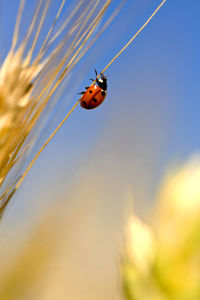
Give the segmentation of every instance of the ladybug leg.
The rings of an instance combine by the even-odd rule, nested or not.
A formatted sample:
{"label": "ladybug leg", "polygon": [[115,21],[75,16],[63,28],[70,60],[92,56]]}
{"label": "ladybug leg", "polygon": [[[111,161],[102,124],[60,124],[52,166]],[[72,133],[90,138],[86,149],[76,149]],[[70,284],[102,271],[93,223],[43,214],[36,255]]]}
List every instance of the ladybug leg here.
{"label": "ladybug leg", "polygon": [[[98,74],[96,69],[94,69],[95,71],[96,76],[96,80],[95,80],[99,86],[100,83],[97,77],[98,77]],[[101,73],[100,74],[101,76]]]}
{"label": "ladybug leg", "polygon": [[88,89],[90,87],[86,86],[85,89]]}
{"label": "ladybug leg", "polygon": [[85,94],[85,91],[83,91],[79,93],[76,94],[83,94],[81,95]]}
{"label": "ladybug leg", "polygon": [[[96,77],[96,81],[98,85],[99,83],[99,81],[97,77],[98,77],[98,74],[96,69],[94,69],[95,71]],[[100,74],[101,76],[101,73]]]}
{"label": "ladybug leg", "polygon": [[91,81],[97,81],[95,80],[90,78]]}

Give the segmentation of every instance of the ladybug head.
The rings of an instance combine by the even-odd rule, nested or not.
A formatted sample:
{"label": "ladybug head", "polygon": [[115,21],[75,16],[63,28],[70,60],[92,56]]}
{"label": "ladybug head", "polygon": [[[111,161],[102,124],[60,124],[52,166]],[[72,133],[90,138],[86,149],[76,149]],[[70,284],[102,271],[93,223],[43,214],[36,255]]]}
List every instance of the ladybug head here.
{"label": "ladybug head", "polygon": [[107,78],[106,77],[102,72],[101,75],[100,79],[98,79],[96,78],[97,83],[99,87],[105,91],[107,91]]}

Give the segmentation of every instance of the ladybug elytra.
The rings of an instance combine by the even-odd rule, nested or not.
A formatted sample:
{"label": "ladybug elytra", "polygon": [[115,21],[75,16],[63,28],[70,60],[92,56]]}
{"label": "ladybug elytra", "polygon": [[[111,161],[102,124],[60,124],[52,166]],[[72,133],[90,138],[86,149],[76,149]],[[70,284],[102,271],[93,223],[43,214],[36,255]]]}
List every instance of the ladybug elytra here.
{"label": "ladybug elytra", "polygon": [[[104,73],[100,73],[101,76],[99,80],[97,77],[97,72],[95,69],[96,79],[97,80],[95,80],[97,84],[93,84],[92,86],[88,87],[86,87],[86,91],[81,92],[80,94],[83,94],[80,104],[81,106],[82,107],[86,109],[93,109],[99,106],[104,100],[106,96],[107,92],[107,78],[102,74]],[[93,79],[90,80],[94,81]]]}

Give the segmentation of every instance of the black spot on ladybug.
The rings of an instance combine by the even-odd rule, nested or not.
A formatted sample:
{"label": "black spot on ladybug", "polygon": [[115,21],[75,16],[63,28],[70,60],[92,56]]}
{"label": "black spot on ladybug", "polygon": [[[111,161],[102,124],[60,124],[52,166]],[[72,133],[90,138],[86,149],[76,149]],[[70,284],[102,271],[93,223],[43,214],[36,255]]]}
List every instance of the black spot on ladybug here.
{"label": "black spot on ladybug", "polygon": [[83,101],[83,104],[86,105],[86,103],[87,102]]}
{"label": "black spot on ladybug", "polygon": [[89,90],[89,93],[92,93],[92,90]]}
{"label": "black spot on ladybug", "polygon": [[101,93],[104,97],[106,95],[105,91],[102,91]]}
{"label": "black spot on ladybug", "polygon": [[95,99],[94,97],[93,100],[96,104],[97,100],[96,97]]}

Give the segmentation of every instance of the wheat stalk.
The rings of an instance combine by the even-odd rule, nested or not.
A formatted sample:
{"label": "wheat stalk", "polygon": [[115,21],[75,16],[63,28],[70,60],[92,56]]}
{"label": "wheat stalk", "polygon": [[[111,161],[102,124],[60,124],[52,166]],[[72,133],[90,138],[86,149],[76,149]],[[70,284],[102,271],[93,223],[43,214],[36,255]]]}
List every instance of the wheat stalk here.
{"label": "wheat stalk", "polygon": [[94,30],[102,18],[111,1],[111,0],[99,1],[85,0],[77,1],[77,5],[68,12],[68,17],[64,20],[64,14],[67,13],[67,8],[66,0],[60,1],[60,5],[53,21],[42,43],[42,31],[45,26],[45,21],[48,17],[48,13],[51,1],[39,0],[36,7],[26,33],[22,39],[20,35],[20,29],[24,24],[24,16],[26,13],[27,4],[25,0],[21,0],[17,16],[13,40],[9,51],[0,68],[0,187],[1,191],[0,202],[0,217],[16,189],[24,167],[28,163],[28,158],[40,132],[43,124],[41,120],[44,115],[47,120],[49,106],[54,107],[63,91],[63,84],[71,73],[74,67],[89,47],[89,45],[95,37]]}

